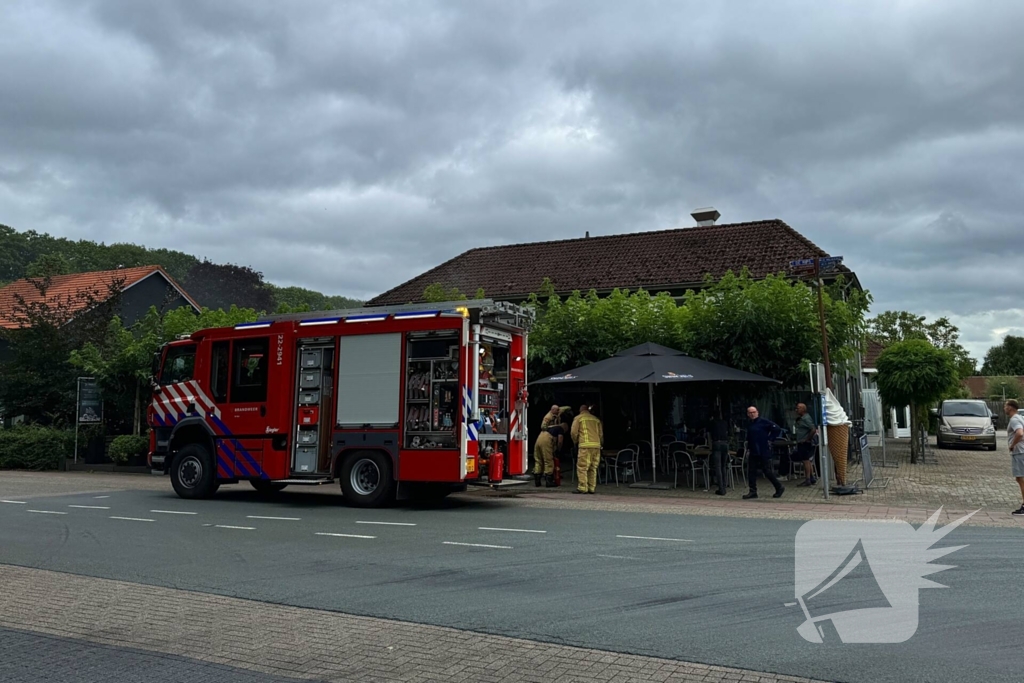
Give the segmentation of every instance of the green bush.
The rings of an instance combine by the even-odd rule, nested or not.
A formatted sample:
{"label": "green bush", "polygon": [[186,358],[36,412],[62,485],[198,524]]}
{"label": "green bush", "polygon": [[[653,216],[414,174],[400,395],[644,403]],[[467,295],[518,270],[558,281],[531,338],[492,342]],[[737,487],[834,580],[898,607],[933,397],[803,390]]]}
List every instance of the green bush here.
{"label": "green bush", "polygon": [[62,458],[71,457],[74,447],[74,431],[37,426],[17,426],[11,429],[0,429],[0,469],[21,469],[38,470],[57,469]]}
{"label": "green bush", "polygon": [[149,442],[147,436],[125,435],[121,435],[113,439],[108,449],[108,455],[114,462],[127,462],[131,457],[148,453]]}

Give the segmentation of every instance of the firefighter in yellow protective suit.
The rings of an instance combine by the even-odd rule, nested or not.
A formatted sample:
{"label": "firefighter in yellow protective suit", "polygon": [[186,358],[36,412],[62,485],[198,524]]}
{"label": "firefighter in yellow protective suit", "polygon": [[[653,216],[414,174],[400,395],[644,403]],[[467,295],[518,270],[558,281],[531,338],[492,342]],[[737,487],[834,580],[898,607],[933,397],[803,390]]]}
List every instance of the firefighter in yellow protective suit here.
{"label": "firefighter in yellow protective suit", "polygon": [[588,405],[583,405],[580,409],[580,413],[573,422],[571,429],[571,435],[578,448],[577,470],[578,488],[573,494],[595,493],[597,482],[597,476],[603,442],[603,426],[601,420],[592,414]]}
{"label": "firefighter in yellow protective suit", "polygon": [[568,425],[555,423],[541,431],[536,441],[534,450],[535,466],[534,470],[535,486],[539,487],[543,476],[547,487],[555,487],[554,472],[554,461],[556,454],[562,450],[563,440],[568,437],[569,430]]}
{"label": "firefighter in yellow protective suit", "polygon": [[560,417],[561,412],[565,410],[557,405],[552,405],[550,410],[544,417],[542,421],[541,428],[543,430],[561,422]]}

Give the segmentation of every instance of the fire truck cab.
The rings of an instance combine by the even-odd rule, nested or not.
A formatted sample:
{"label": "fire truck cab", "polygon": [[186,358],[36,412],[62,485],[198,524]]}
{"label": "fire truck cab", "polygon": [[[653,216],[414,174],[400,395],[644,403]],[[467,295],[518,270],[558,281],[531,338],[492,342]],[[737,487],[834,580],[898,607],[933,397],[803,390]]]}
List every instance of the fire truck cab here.
{"label": "fire truck cab", "polygon": [[169,474],[175,491],[183,498],[210,498],[221,485],[249,481],[257,491],[271,493],[290,485],[323,485],[337,480],[349,504],[376,507],[400,497],[440,497],[471,484],[496,485],[527,470],[527,336],[534,317],[532,309],[504,302],[470,301],[271,316],[231,328],[206,329],[163,346],[147,418],[150,429],[150,464],[154,471]]}

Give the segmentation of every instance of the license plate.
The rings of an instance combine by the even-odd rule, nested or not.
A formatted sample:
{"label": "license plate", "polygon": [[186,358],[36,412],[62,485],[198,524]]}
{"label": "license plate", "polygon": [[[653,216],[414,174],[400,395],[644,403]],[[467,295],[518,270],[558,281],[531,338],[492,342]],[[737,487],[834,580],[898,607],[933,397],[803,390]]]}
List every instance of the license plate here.
{"label": "license plate", "polygon": [[977,439],[977,437],[975,436],[961,436],[960,439],[962,441],[973,441]]}

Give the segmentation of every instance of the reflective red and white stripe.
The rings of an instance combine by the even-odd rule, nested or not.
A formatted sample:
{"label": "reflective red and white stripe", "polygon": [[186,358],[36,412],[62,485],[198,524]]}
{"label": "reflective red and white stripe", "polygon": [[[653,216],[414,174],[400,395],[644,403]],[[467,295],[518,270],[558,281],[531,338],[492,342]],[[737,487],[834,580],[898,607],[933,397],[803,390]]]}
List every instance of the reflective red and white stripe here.
{"label": "reflective red and white stripe", "polygon": [[171,420],[177,421],[181,415],[188,414],[190,405],[194,408],[195,413],[205,418],[209,413],[218,418],[222,415],[220,410],[199,386],[197,382],[193,380],[188,382],[173,384],[164,386],[160,394],[154,397],[153,406],[155,411],[162,421],[167,421],[169,415]]}

